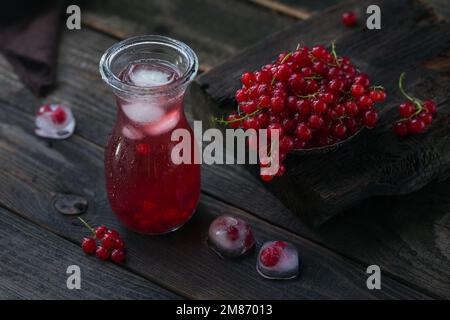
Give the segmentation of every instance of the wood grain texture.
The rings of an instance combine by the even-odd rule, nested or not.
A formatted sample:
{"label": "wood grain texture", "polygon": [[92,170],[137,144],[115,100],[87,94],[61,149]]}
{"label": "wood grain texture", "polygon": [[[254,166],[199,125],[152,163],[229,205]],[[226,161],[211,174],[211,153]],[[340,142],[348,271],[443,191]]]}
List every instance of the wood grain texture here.
{"label": "wood grain texture", "polygon": [[121,39],[135,35],[144,34],[158,34],[170,36],[187,43],[197,52],[202,70],[206,70],[216,65],[242,48],[254,43],[294,22],[294,18],[279,15],[275,13],[242,1],[230,0],[221,1],[207,0],[173,1],[155,0],[151,1],[147,0],[107,0],[87,2],[83,7],[83,23],[105,33]]}
{"label": "wood grain texture", "polygon": [[[246,298],[273,299],[299,298],[303,299],[322,298],[381,298],[385,299],[408,298],[426,298],[430,297],[387,277],[383,277],[383,291],[369,291],[366,287],[365,267],[354,263],[295,234],[273,226],[240,210],[207,196],[202,196],[197,213],[189,223],[176,233],[159,237],[147,237],[130,232],[121,226],[110,209],[104,189],[103,164],[103,149],[76,135],[67,140],[48,143],[32,134],[32,117],[15,106],[2,100],[0,118],[0,171],[0,194],[1,204],[59,235],[77,243],[87,231],[75,218],[56,213],[51,203],[56,195],[63,194],[74,194],[90,200],[87,211],[83,216],[92,225],[105,224],[118,230],[127,244],[128,250],[126,268],[187,298],[220,299],[242,299]],[[272,239],[283,239],[291,242],[299,249],[303,265],[301,277],[297,280],[285,282],[263,280],[255,271],[255,253],[239,261],[225,261],[219,258],[206,246],[207,225],[218,215],[225,213],[249,219],[260,242]]]}
{"label": "wood grain texture", "polygon": [[[365,265],[376,263],[393,276],[426,291],[431,295],[450,297],[449,270],[445,266],[446,260],[433,240],[433,234],[428,232],[428,227],[419,219],[408,219],[411,230],[415,230],[429,234],[430,240],[418,242],[403,230],[400,221],[394,227],[388,219],[383,219],[369,211],[370,205],[364,205],[354,210],[359,214],[349,214],[325,226],[325,231],[313,230],[302,223],[293,213],[288,210],[269,192],[263,187],[262,183],[241,166],[203,166],[202,179],[202,189],[209,194],[253,213],[264,219],[295,232]],[[115,108],[113,97],[99,78],[97,68],[98,60],[105,49],[112,44],[115,40],[85,29],[79,32],[67,32],[63,34],[59,64],[59,89],[44,100],[65,103],[73,108],[78,122],[76,132],[84,138],[76,147],[82,149],[85,142],[90,141],[103,145],[108,133],[114,122]],[[22,86],[4,60],[0,58],[0,86],[0,101],[26,113],[31,115],[42,101],[35,98]],[[98,184],[97,188],[103,188],[102,183],[95,180],[104,178],[101,170],[90,180],[86,179],[84,173],[79,173],[80,179],[85,179],[78,183],[78,189],[84,191],[86,185]],[[46,185],[45,168],[39,168],[30,173],[30,181],[37,180]],[[400,197],[393,208],[386,206],[386,215],[392,214],[394,219],[397,211],[404,211],[405,206]],[[186,106],[189,110],[196,105],[207,109],[208,105],[192,95]],[[56,181],[59,192],[66,193],[75,192],[66,186],[67,182],[61,178]],[[97,193],[88,192],[91,203],[89,208],[95,210]],[[90,159],[90,149],[85,149],[86,154],[75,155],[77,160]],[[443,218],[442,213],[430,217],[430,225]],[[102,219],[109,221],[114,217],[109,212]],[[426,272],[431,266],[439,266],[433,273]],[[421,217],[422,208],[416,208],[416,217]],[[47,214],[46,218],[51,220],[60,215]],[[47,144],[38,139],[29,144],[35,145],[35,141],[45,146]],[[405,251],[400,259],[396,254],[399,250]],[[32,137],[31,123],[26,131]],[[43,200],[42,207],[47,209],[48,203]],[[442,210],[434,200],[436,211]],[[19,192],[18,188],[12,188],[9,192]],[[60,147],[64,147],[64,143],[56,142]],[[432,197],[427,192],[424,197]],[[101,157],[97,162],[103,162]],[[54,144],[48,143],[49,148]],[[10,146],[13,151],[17,148]]]}
{"label": "wood grain texture", "polygon": [[[449,80],[420,66],[444,52],[450,51],[450,25],[439,22],[421,6],[409,1],[379,1],[385,22],[379,32],[360,28],[345,31],[336,18],[342,7],[336,7],[322,14],[320,19],[312,19],[303,22],[264,41],[211,71],[199,77],[197,83],[214,101],[233,104],[233,93],[239,85],[239,75],[246,70],[251,70],[271,60],[277,51],[293,47],[299,42],[309,45],[337,40],[338,51],[352,58],[355,64],[370,75],[373,83],[381,83],[386,87],[390,99],[380,111],[381,119],[379,126],[374,130],[367,130],[343,147],[325,155],[290,156],[286,163],[288,174],[268,185],[285,204],[310,223],[317,226],[340,212],[367,198],[378,195],[403,194],[417,190],[432,181],[445,179],[450,173],[450,152],[448,119],[450,108],[446,90],[450,85]],[[402,100],[396,93],[399,74],[404,70],[408,71],[407,89],[418,97],[433,97],[439,105],[439,115],[428,134],[400,140],[392,134],[391,125],[398,115],[395,109]],[[223,114],[225,109],[216,107],[211,110],[213,115]],[[201,107],[195,115],[207,118],[208,114]],[[322,24],[323,18],[331,23]],[[402,16],[398,16],[401,7]]]}
{"label": "wood grain texture", "polygon": [[[79,246],[40,227],[2,208],[0,214],[0,299],[157,299],[179,299],[179,296],[109,262],[102,262],[94,257],[85,255]],[[81,290],[69,290],[66,285],[67,278],[71,275],[66,273],[67,268],[72,265],[80,266],[81,276]]]}

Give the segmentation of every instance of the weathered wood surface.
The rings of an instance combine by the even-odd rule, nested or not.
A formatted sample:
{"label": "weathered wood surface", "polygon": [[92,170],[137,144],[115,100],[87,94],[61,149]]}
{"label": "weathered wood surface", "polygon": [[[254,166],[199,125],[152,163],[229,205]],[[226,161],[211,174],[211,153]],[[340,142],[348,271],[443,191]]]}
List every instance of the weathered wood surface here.
{"label": "weathered wood surface", "polygon": [[140,34],[161,34],[176,38],[189,44],[197,53],[201,62],[201,70],[207,70],[221,62],[243,48],[258,41],[271,33],[279,30],[294,22],[294,18],[279,15],[263,8],[258,7],[244,1],[228,0],[221,1],[207,0],[192,0],[188,1],[178,0],[167,1],[163,0],[148,1],[136,0],[109,0],[105,1],[91,1],[85,5],[82,18],[84,24],[118,38],[124,38]]}
{"label": "weathered wood surface", "polygon": [[[448,258],[441,253],[442,244],[438,244],[433,241],[433,233],[425,230],[434,230],[432,225],[445,218],[445,206],[434,210],[439,213],[431,216],[428,224],[423,224],[421,212],[417,207],[413,219],[408,218],[408,228],[402,227],[402,219],[396,212],[404,212],[403,201],[399,200],[392,212],[387,211],[383,219],[368,212],[370,205],[365,205],[359,208],[365,214],[350,214],[324,227],[323,232],[309,229],[262,187],[260,181],[251,177],[241,166],[204,166],[202,183],[203,191],[225,201],[241,207],[265,219],[296,232],[349,257],[353,260],[366,265],[376,263],[393,276],[425,290],[431,295],[450,296],[449,291]],[[78,124],[77,132],[90,141],[104,144],[108,132],[113,123],[115,110],[113,98],[98,78],[97,63],[101,54],[114,40],[89,31],[85,30],[79,32],[68,32],[64,35],[60,55],[59,76],[60,88],[45,100],[63,102],[75,108]],[[1,66],[9,71],[2,73],[2,99],[31,114],[40,101],[31,96],[17,81],[4,62]],[[420,230],[427,236],[419,241],[415,240],[410,230]],[[396,255],[402,250],[401,258]],[[433,272],[427,272],[432,266]],[[383,210],[390,209],[387,205]],[[397,221],[393,226],[392,220]]]}
{"label": "weathered wood surface", "polygon": [[[239,86],[239,75],[248,70],[253,70],[273,59],[279,50],[289,50],[299,42],[309,45],[336,41],[339,52],[352,58],[356,65],[371,75],[372,83],[382,83],[387,89],[389,100],[380,108],[381,120],[376,130],[365,131],[344,147],[324,155],[290,156],[286,162],[288,174],[267,184],[285,204],[307,221],[315,225],[322,223],[336,214],[371,196],[403,194],[417,190],[432,181],[446,179],[450,173],[450,130],[448,115],[450,107],[447,94],[450,83],[443,75],[449,75],[449,71],[439,74],[420,66],[444,53],[450,51],[450,26],[438,20],[421,6],[410,1],[380,1],[383,14],[382,31],[371,31],[362,28],[346,29],[337,17],[347,3],[320,14],[320,18],[311,18],[265,40],[198,78],[197,83],[212,100],[234,106],[232,95]],[[398,93],[397,85],[399,74],[404,70],[408,71],[407,82],[408,90],[418,97],[433,97],[439,105],[439,114],[428,134],[401,140],[393,135],[391,126],[397,116],[396,108],[402,99]],[[209,116],[229,112],[230,108],[209,108],[209,115],[203,107],[194,110],[194,115],[205,119]],[[324,18],[330,23],[322,24]]]}
{"label": "weathered wood surface", "polygon": [[[80,250],[79,246],[40,227],[4,209],[0,209],[0,299],[180,299],[177,295],[111,263],[104,264],[99,260],[88,257]],[[66,274],[67,268],[72,265],[80,266],[81,276],[81,288],[77,290],[71,290],[67,288],[66,282],[70,274]]]}
{"label": "weathered wood surface", "polygon": [[[448,198],[446,184],[434,185],[420,191],[420,194],[377,201],[369,201],[327,224],[320,230],[313,230],[306,226],[265,189],[259,180],[255,179],[241,166],[203,166],[202,192],[247,210],[247,213],[237,210],[246,216],[249,212],[272,224],[262,223],[261,228],[271,230],[275,224],[300,235],[302,244],[306,237],[321,246],[331,248],[340,255],[331,254],[334,259],[342,254],[358,266],[366,266],[374,263],[380,265],[388,281],[388,286],[397,286],[389,280],[392,277],[433,297],[450,297],[448,238]],[[70,234],[73,242],[79,242],[84,231],[79,225],[73,226],[69,223],[73,218],[61,216],[48,208],[56,192],[82,194],[91,201],[87,215],[95,223],[117,224],[102,193],[103,183],[95,178],[103,179],[102,169],[96,164],[93,178],[88,179],[84,166],[90,167],[92,163],[101,163],[102,158],[95,144],[103,145],[114,120],[115,108],[113,98],[99,79],[97,67],[99,57],[115,40],[87,30],[79,32],[65,32],[60,54],[58,90],[45,100],[62,102],[74,107],[78,122],[77,136],[68,140],[75,144],[67,146],[65,142],[47,143],[37,138],[23,147],[18,155],[6,162],[19,162],[15,167],[8,165],[8,172],[13,173],[4,179],[9,182],[1,188],[0,199],[3,205],[19,208],[20,212],[50,226],[51,230],[62,235]],[[4,60],[0,59],[0,84],[0,103],[15,107],[6,110],[20,110],[19,115],[7,115],[19,119],[20,123],[7,128],[19,127],[12,135],[32,137],[31,115],[40,101],[29,94],[17,80]],[[172,253],[168,262],[164,257],[167,253],[158,250],[153,256],[141,259],[140,254],[157,248],[157,243],[151,246],[142,244],[134,247],[130,264],[140,261],[138,270],[146,270],[153,265],[152,259],[159,261],[151,275],[159,278],[160,272],[165,282],[171,275],[164,275],[163,267],[178,270],[179,266],[170,265],[171,260],[180,259],[184,247]],[[306,284],[312,292],[297,291],[298,296],[348,296],[367,297],[365,292],[360,292],[352,285],[345,295],[317,288],[314,278]],[[208,203],[208,209],[214,212],[205,219],[211,219],[214,214],[235,212],[235,208],[203,195],[201,209]],[[189,254],[197,254],[193,247],[198,233],[184,230],[185,234],[167,244],[171,248],[177,243],[190,243]],[[53,161],[71,159],[67,169],[64,164],[54,166],[40,165],[36,168],[23,171],[20,165],[35,165],[43,162],[42,157],[49,157]],[[416,296],[403,290],[389,288],[387,294],[392,296]],[[145,241],[167,242],[167,238],[153,238],[137,237]],[[237,273],[238,263],[229,262],[225,265]],[[349,279],[365,287],[365,276],[358,282],[359,272],[357,277]],[[17,148],[15,143],[7,145],[8,152],[14,152]],[[246,262],[243,268],[253,271],[253,259],[251,263]],[[197,227],[197,219],[203,219],[202,210],[192,222]],[[204,291],[194,297],[213,297]],[[119,24],[110,24],[112,28],[125,28]],[[177,279],[167,281],[175,288]],[[58,150],[46,155],[53,145]],[[211,259],[209,251],[202,251],[201,256],[206,255]],[[273,296],[279,296],[281,289],[277,288]],[[31,197],[33,201],[27,204],[22,201]],[[338,275],[342,282],[346,284],[345,276]],[[11,125],[10,118],[5,118],[7,125]],[[302,274],[300,281],[310,277]],[[39,182],[30,187],[27,182]],[[218,267],[210,264],[206,270]],[[239,289],[226,287],[224,291]],[[194,101],[206,107],[203,101]],[[77,174],[70,173],[75,166]],[[427,212],[432,205],[432,214]],[[277,235],[270,233],[269,238]]]}
{"label": "weathered wood surface", "polygon": [[[0,167],[2,171],[0,197],[2,204],[37,224],[44,226],[53,232],[77,243],[88,232],[75,218],[57,213],[50,204],[57,194],[75,194],[89,200],[89,207],[84,217],[93,225],[106,224],[118,230],[126,242],[128,253],[125,267],[143,277],[187,298],[208,298],[227,299],[258,298],[265,299],[304,298],[427,298],[427,296],[386,277],[383,291],[370,291],[365,287],[366,275],[363,267],[287,231],[274,227],[242,211],[207,196],[203,196],[194,219],[177,233],[159,237],[147,237],[130,232],[121,226],[110,209],[104,188],[103,171],[103,149],[89,143],[77,135],[66,141],[48,144],[33,135],[31,117],[14,107],[2,101],[1,106],[3,111],[0,115],[0,130],[2,138],[0,145]],[[284,239],[293,243],[301,253],[303,267],[302,276],[297,280],[286,282],[273,282],[262,279],[255,270],[255,253],[240,261],[225,261],[216,256],[206,245],[207,227],[214,217],[224,213],[232,214],[250,221],[260,242],[272,239]]]}

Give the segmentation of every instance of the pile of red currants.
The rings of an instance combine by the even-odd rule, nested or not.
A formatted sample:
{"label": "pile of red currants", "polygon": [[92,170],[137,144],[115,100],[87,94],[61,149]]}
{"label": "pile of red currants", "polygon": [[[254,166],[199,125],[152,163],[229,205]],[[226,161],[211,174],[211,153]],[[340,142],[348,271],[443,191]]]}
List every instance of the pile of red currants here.
{"label": "pile of red currants", "polygon": [[[334,43],[330,52],[324,46],[306,47],[299,47],[293,52],[281,53],[276,61],[266,65],[257,71],[244,73],[241,78],[242,88],[236,91],[235,97],[238,104],[238,111],[218,121],[233,128],[254,129],[267,129],[269,138],[273,130],[279,130],[280,142],[279,147],[280,151],[279,156],[281,164],[289,151],[301,149],[311,149],[335,144],[352,136],[363,127],[372,128],[376,125],[379,116],[373,104],[386,100],[386,94],[382,86],[371,86],[368,75],[359,71],[347,57],[341,57],[336,54]],[[281,176],[286,171],[282,163],[276,175]],[[274,176],[260,176],[264,181],[270,181]]]}

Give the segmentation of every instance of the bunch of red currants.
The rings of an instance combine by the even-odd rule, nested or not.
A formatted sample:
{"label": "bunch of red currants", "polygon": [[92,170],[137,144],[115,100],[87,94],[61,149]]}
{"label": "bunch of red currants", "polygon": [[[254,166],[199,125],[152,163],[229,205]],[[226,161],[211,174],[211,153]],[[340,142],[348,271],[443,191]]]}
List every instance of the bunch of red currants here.
{"label": "bunch of red currants", "polygon": [[[78,219],[92,232],[92,237],[84,237],[81,246],[84,252],[90,254],[95,253],[98,258],[102,260],[106,260],[110,259],[116,263],[122,263],[125,259],[125,243],[120,237],[119,233],[113,229],[109,229],[104,226],[100,226],[94,229],[81,218]],[[97,240],[101,243],[97,246]]]}
{"label": "bunch of red currants", "polygon": [[[279,156],[280,164],[284,161],[287,153],[295,149],[309,149],[331,145],[351,137],[363,127],[372,128],[377,124],[378,114],[373,104],[386,100],[386,94],[382,86],[371,86],[368,75],[357,70],[347,57],[341,57],[336,54],[334,43],[330,52],[324,46],[306,47],[299,47],[293,52],[281,53],[276,61],[266,65],[257,71],[244,73],[241,78],[242,86],[235,95],[239,110],[231,114],[225,119],[217,120],[233,128],[254,129],[267,129],[269,138],[274,130],[279,130],[279,154],[270,156]],[[280,176],[286,171],[282,163],[276,175]],[[265,175],[260,177],[267,182],[274,177]]]}
{"label": "bunch of red currants", "polygon": [[401,94],[408,100],[399,105],[398,111],[401,119],[393,124],[393,131],[399,136],[403,136],[417,134],[425,132],[431,124],[435,115],[436,115],[437,109],[436,103],[432,100],[427,100],[423,101],[411,96],[405,92],[403,84],[405,75],[405,73],[402,73],[399,80],[399,87]]}

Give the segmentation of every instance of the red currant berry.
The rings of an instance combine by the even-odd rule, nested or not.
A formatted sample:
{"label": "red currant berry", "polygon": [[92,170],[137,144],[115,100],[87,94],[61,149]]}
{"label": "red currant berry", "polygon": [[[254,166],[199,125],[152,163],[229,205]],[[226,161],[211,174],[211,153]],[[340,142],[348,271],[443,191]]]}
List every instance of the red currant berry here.
{"label": "red currant berry", "polygon": [[305,123],[301,123],[297,126],[296,131],[296,133],[297,137],[303,141],[307,141],[311,140],[312,136],[312,132],[310,128]]}
{"label": "red currant berry", "polygon": [[110,229],[107,231],[107,235],[108,234],[114,238],[115,239],[120,238],[120,236],[119,232],[114,229]]}
{"label": "red currant berry", "polygon": [[361,85],[366,88],[369,87],[370,83],[370,81],[367,75],[363,73],[361,73],[361,74],[355,77],[354,80],[354,84],[357,84]]}
{"label": "red currant berry", "polygon": [[350,27],[354,26],[356,24],[357,20],[357,19],[356,15],[352,12],[347,12],[342,15],[342,21],[345,26]]}
{"label": "red currant berry", "polygon": [[338,93],[342,91],[344,89],[344,85],[343,81],[342,81],[338,79],[334,79],[330,81],[328,85],[329,90],[334,93]]}
{"label": "red currant berry", "polygon": [[117,238],[113,237],[112,235],[107,233],[103,238],[102,241],[102,246],[106,249],[111,249],[114,245]]}
{"label": "red currant berry", "polygon": [[294,149],[294,142],[292,137],[288,136],[284,136],[280,141],[279,147],[282,152],[288,152]]}
{"label": "red currant berry", "polygon": [[269,181],[273,180],[274,176],[272,175],[261,174],[260,176],[262,180],[266,182],[271,182]]}
{"label": "red currant berry", "polygon": [[288,80],[291,75],[292,71],[287,65],[283,64],[278,69],[275,75],[275,78],[279,81],[285,82]]}
{"label": "red currant berry", "polygon": [[334,110],[336,113],[337,117],[340,117],[344,115],[346,111],[346,107],[344,105],[340,104],[336,105],[336,106]]}
{"label": "red currant berry", "polygon": [[279,137],[281,140],[284,135],[284,130],[282,126],[278,123],[271,123],[267,128],[267,133],[269,138],[270,138],[275,130],[278,130],[279,134]]}
{"label": "red currant berry", "polygon": [[240,118],[239,117],[237,114],[230,114],[227,118],[228,125],[232,128],[236,129],[237,128],[241,125],[241,121],[235,121]]}
{"label": "red currant berry", "polygon": [[299,99],[296,104],[297,110],[301,115],[307,115],[311,113],[312,109],[310,102],[307,100]]}
{"label": "red currant berry", "polygon": [[273,246],[265,248],[261,253],[260,256],[260,261],[263,265],[267,267],[271,267],[275,266],[278,262],[280,258],[281,254],[281,252],[280,248]]}
{"label": "red currant berry", "polygon": [[118,249],[123,250],[125,248],[125,244],[123,240],[119,238],[120,239],[116,239],[113,246],[114,249]]}
{"label": "red currant berry", "polygon": [[283,98],[279,96],[275,96],[271,98],[271,110],[274,112],[279,113],[283,111],[284,109],[285,102]]}
{"label": "red currant berry", "polygon": [[278,173],[277,171],[276,176],[283,176],[285,174],[286,170],[285,166],[284,165],[280,165],[279,168]]}
{"label": "red currant berry", "polygon": [[84,252],[90,254],[95,252],[96,248],[96,242],[93,238],[87,237],[85,237],[82,242],[81,246]]}
{"label": "red currant berry", "polygon": [[326,49],[322,46],[316,46],[312,48],[311,53],[312,55],[318,59],[323,59],[327,53]]}
{"label": "red currant berry", "polygon": [[436,114],[437,110],[436,103],[434,101],[430,100],[427,100],[423,102],[423,107],[432,115]]}
{"label": "red currant berry", "polygon": [[331,129],[333,136],[339,139],[343,139],[346,135],[347,131],[347,127],[342,123],[338,123],[334,125],[333,125]]}
{"label": "red currant berry", "polygon": [[103,247],[104,246],[98,246],[96,250],[96,256],[102,260],[107,260],[109,258],[110,254],[109,250]]}
{"label": "red currant berry", "polygon": [[400,105],[398,109],[398,111],[401,117],[406,119],[413,115],[416,110],[416,109],[415,105],[411,102],[408,101],[401,104]]}
{"label": "red currant berry", "polygon": [[424,111],[420,113],[418,117],[424,122],[426,126],[430,125],[431,124],[433,120],[433,116],[428,112]]}
{"label": "red currant berry", "polygon": [[257,114],[256,118],[258,125],[259,128],[266,128],[269,124],[269,117],[267,113],[266,112],[262,112],[258,114]]}
{"label": "red currant berry", "polygon": [[397,122],[393,124],[393,129],[395,133],[395,134],[401,137],[406,136],[408,133],[408,128],[405,122]]}
{"label": "red currant berry", "polygon": [[314,100],[312,104],[313,110],[315,112],[319,114],[325,113],[327,110],[327,106],[325,102],[321,100]]}
{"label": "red currant berry", "polygon": [[408,133],[413,134],[418,134],[424,132],[426,128],[425,124],[421,119],[413,118],[407,122],[408,129]]}
{"label": "red currant berry", "polygon": [[385,92],[380,90],[373,90],[375,91],[370,91],[370,98],[375,102],[383,102],[385,100],[386,96]]}
{"label": "red currant berry", "polygon": [[246,114],[248,114],[252,113],[257,110],[258,107],[256,102],[254,101],[249,101],[245,103],[241,103],[239,107],[242,112]]}
{"label": "red currant berry", "polygon": [[111,260],[115,263],[122,263],[125,259],[125,255],[124,251],[123,251],[119,249],[116,249],[112,251],[111,256]]}
{"label": "red currant berry", "polygon": [[97,227],[95,230],[96,238],[100,240],[104,237],[108,230],[105,226],[102,225],[102,226]]}
{"label": "red currant berry", "polygon": [[253,85],[255,83],[256,79],[254,74],[249,72],[245,72],[241,77],[241,82],[245,85],[243,86],[249,87]]}
{"label": "red currant berry", "polygon": [[360,107],[367,109],[372,107],[373,103],[372,99],[368,96],[364,95],[365,96],[361,96],[358,101]]}
{"label": "red currant berry", "polygon": [[227,229],[227,236],[231,241],[235,241],[235,240],[239,239],[239,231],[237,227],[233,226],[229,226]]}
{"label": "red currant berry", "polygon": [[374,110],[369,110],[365,112],[363,118],[363,124],[368,128],[374,128],[378,120],[378,115],[376,111]]}
{"label": "red currant berry", "polygon": [[311,115],[308,121],[310,127],[314,129],[318,129],[322,127],[324,125],[324,121],[322,117],[318,115],[314,114],[312,115]]}
{"label": "red currant berry", "polygon": [[320,95],[320,99],[327,104],[330,104],[334,102],[334,95],[332,93],[328,92],[324,93]]}
{"label": "red currant berry", "polygon": [[256,81],[259,83],[265,83],[267,84],[271,82],[272,80],[272,74],[268,71],[264,71],[264,70],[256,73]]}
{"label": "red currant berry", "polygon": [[259,104],[258,102],[259,107],[264,108],[265,108],[269,107],[270,103],[270,97],[267,95],[263,95],[259,97]]}
{"label": "red currant berry", "polygon": [[346,113],[351,116],[355,116],[359,113],[359,109],[357,104],[351,101],[350,101],[346,103],[345,106]]}
{"label": "red currant berry", "polygon": [[237,101],[239,103],[246,101],[249,98],[247,93],[246,90],[242,89],[238,89],[235,95],[236,102]]}
{"label": "red currant berry", "polygon": [[359,84],[353,84],[351,88],[351,94],[355,97],[359,97],[363,95],[365,91],[365,87]]}
{"label": "red currant berry", "polygon": [[66,121],[67,117],[67,115],[64,109],[60,106],[58,106],[53,112],[51,116],[53,123],[58,124],[62,124]]}

